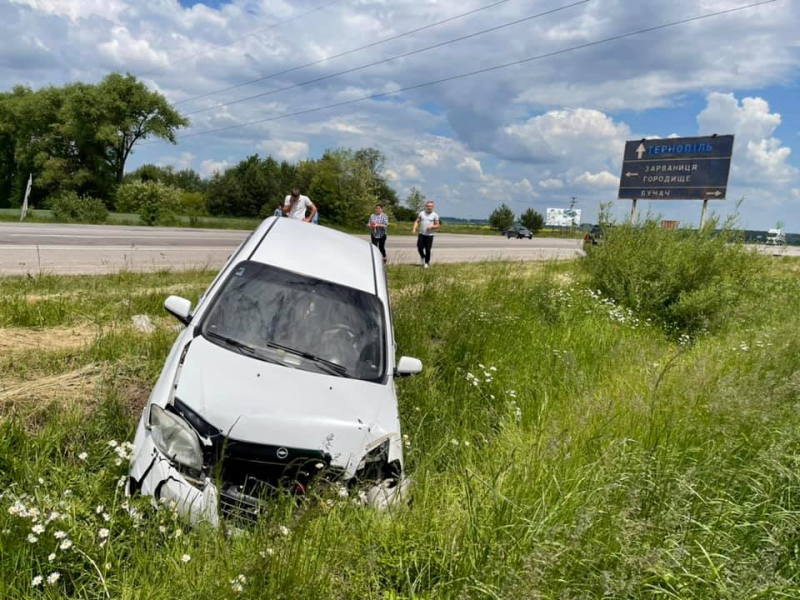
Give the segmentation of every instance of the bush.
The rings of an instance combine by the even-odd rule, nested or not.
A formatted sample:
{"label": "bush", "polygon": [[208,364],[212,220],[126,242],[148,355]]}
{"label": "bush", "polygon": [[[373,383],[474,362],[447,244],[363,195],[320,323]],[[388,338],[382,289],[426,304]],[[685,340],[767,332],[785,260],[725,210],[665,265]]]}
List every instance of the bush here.
{"label": "bush", "polygon": [[544,218],[541,213],[538,212],[531,208],[528,208],[520,217],[520,223],[527,228],[533,233],[535,233],[544,227]]}
{"label": "bush", "polygon": [[676,334],[690,333],[718,328],[733,312],[747,294],[757,287],[757,276],[765,268],[765,257],[746,248],[732,228],[733,221],[729,221],[717,232],[715,219],[700,230],[668,230],[661,227],[656,219],[651,219],[638,226],[625,226],[606,227],[603,243],[589,249],[587,257],[582,263],[592,287],[620,304],[637,312],[641,319],[649,319]]}
{"label": "bush", "polygon": [[489,222],[492,227],[497,230],[503,230],[513,225],[515,219],[515,215],[509,207],[503,203],[493,211],[489,218]]}
{"label": "bush", "polygon": [[109,213],[102,200],[87,195],[79,196],[75,191],[67,191],[58,194],[48,199],[48,203],[51,209],[55,221],[99,224],[107,221]]}
{"label": "bush", "polygon": [[154,181],[132,181],[119,186],[116,195],[115,204],[117,211],[138,213],[143,224],[151,226],[160,225],[171,225],[177,222],[176,212],[180,207],[180,191],[176,188]]}
{"label": "bush", "polygon": [[204,194],[200,192],[181,192],[179,202],[179,212],[183,215],[188,216],[192,226],[196,226],[199,222],[199,217],[208,216],[208,212],[206,208],[206,199]]}

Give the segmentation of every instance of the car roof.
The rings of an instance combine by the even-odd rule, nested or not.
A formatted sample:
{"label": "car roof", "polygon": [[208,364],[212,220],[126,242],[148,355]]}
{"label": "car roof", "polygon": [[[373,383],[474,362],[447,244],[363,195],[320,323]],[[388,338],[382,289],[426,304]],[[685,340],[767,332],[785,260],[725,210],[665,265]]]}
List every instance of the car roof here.
{"label": "car roof", "polygon": [[372,253],[374,249],[369,242],[323,226],[306,223],[302,221],[283,217],[270,217],[265,222],[273,221],[249,259],[311,277],[336,283],[364,291],[376,295],[376,275]]}

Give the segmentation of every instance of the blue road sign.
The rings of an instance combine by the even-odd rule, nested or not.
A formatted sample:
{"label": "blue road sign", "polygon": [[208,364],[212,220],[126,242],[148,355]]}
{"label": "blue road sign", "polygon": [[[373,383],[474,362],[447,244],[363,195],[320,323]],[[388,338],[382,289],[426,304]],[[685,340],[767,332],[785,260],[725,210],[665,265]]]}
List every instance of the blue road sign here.
{"label": "blue road sign", "polygon": [[734,140],[733,135],[703,137],[643,140],[626,142],[618,199],[680,200],[685,199],[725,199]]}

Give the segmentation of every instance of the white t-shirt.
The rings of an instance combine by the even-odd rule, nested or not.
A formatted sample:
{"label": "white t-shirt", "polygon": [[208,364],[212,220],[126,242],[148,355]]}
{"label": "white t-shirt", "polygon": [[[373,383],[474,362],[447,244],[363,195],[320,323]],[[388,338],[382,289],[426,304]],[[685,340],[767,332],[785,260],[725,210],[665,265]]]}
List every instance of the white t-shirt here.
{"label": "white t-shirt", "polygon": [[[300,195],[294,206],[289,211],[287,215],[290,218],[301,220],[305,219],[306,215],[306,209],[311,207],[312,203],[308,196]],[[287,195],[284,201],[284,206],[292,206],[291,196]]]}
{"label": "white t-shirt", "polygon": [[439,215],[435,212],[428,213],[425,211],[421,211],[418,216],[419,221],[419,228],[418,230],[420,234],[430,236],[434,235],[435,231],[436,230],[430,229],[431,226],[439,223]]}

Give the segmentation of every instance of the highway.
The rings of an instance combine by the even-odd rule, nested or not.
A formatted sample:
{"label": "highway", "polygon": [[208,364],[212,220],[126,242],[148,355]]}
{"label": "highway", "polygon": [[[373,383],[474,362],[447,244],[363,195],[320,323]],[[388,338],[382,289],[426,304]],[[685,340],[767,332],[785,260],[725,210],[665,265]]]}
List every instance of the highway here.
{"label": "highway", "polygon": [[[229,255],[249,233],[245,231],[209,230],[181,228],[159,228],[124,226],[41,224],[24,223],[0,223],[0,275],[49,273],[56,274],[95,274],[116,272],[120,270],[150,271],[163,269],[220,268]],[[580,240],[553,238],[535,238],[531,240],[510,240],[500,236],[467,235],[442,233],[436,235],[431,263],[471,262],[497,259],[520,261],[571,259],[581,255]],[[419,260],[415,248],[416,237],[390,235],[387,246],[390,263],[415,263]]]}

